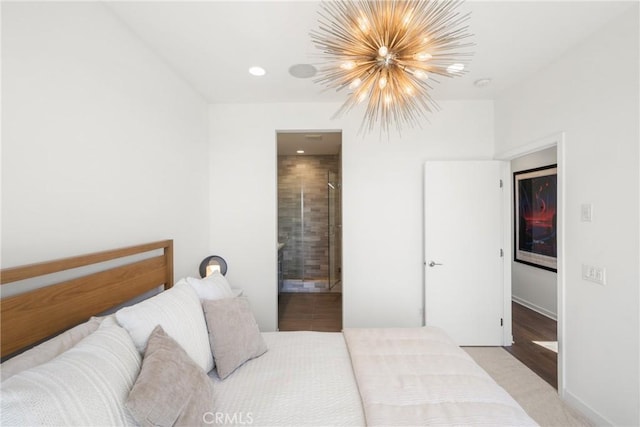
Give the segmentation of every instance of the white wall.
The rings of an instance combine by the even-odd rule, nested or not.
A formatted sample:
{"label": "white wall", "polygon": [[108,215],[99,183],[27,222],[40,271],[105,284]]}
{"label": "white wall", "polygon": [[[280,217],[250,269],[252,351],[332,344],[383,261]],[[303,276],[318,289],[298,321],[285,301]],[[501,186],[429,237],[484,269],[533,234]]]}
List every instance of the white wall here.
{"label": "white wall", "polygon": [[[557,319],[557,273],[517,262],[512,261],[512,296],[513,300],[553,319]],[[554,164],[557,162],[556,148],[552,147],[511,160],[511,171],[516,172]]]}
{"label": "white wall", "polygon": [[[505,93],[496,103],[496,142],[498,154],[560,131],[566,131],[565,150],[565,281],[564,314],[565,396],[570,402],[580,407],[601,424],[640,425],[640,336],[639,217],[639,116],[639,55],[638,6],[631,3],[629,12],[604,27],[529,80]],[[581,267],[583,263],[606,267],[607,285],[603,286],[581,280]],[[580,212],[582,203],[593,203],[593,222],[580,222]]]}
{"label": "white wall", "polygon": [[2,267],[6,267],[169,238],[175,239],[175,278],[195,273],[200,260],[208,253],[208,123],[206,103],[162,62],[100,2],[2,2]]}
{"label": "white wall", "polygon": [[357,135],[362,115],[355,111],[340,120],[329,120],[340,105],[325,104],[212,105],[210,110],[211,126],[211,250],[227,259],[229,266],[228,277],[232,285],[242,287],[249,298],[262,330],[275,330],[277,326],[277,203],[276,130],[343,129],[343,322],[345,327],[418,326],[422,324],[423,260],[422,230],[423,162],[429,159],[454,159],[489,158],[493,157],[493,103],[489,101],[441,102],[442,111],[431,116],[424,129],[403,131],[402,137],[380,138],[378,134]]}

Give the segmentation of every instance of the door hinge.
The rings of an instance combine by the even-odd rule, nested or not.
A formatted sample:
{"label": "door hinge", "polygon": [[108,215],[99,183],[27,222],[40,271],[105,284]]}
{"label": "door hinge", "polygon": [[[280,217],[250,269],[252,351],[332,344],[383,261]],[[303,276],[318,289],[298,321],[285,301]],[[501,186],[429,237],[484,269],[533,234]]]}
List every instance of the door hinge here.
{"label": "door hinge", "polygon": [[500,257],[504,257],[504,252],[502,248],[500,250]]}
{"label": "door hinge", "polygon": [[503,188],[503,180],[501,179],[500,178],[499,183],[500,188]]}
{"label": "door hinge", "polygon": [[503,318],[501,318],[500,321],[500,326],[503,326]]}

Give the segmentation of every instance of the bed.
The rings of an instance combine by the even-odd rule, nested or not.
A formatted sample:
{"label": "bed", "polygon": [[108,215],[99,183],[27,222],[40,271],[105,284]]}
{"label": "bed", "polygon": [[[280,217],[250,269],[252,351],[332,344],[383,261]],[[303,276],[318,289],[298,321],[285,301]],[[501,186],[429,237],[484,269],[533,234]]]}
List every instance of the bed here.
{"label": "bed", "polygon": [[[266,426],[339,425],[536,425],[523,409],[441,330],[432,327],[407,328],[345,329],[342,333],[300,332],[259,332],[246,298],[209,298],[212,283],[190,278],[173,283],[173,243],[168,240],[4,270],[0,274],[2,284],[80,267],[97,266],[98,271],[2,300],[2,358],[15,354],[56,334],[60,335],[0,365],[2,373],[2,425],[18,425],[26,423],[152,425],[262,425]],[[160,286],[165,292],[105,317],[95,316]],[[84,375],[105,388],[108,398],[92,399],[86,388],[70,390]],[[132,367],[127,375],[111,374],[93,378],[110,351],[115,353],[105,370],[127,363]],[[89,349],[100,349],[90,369],[73,374],[66,372],[85,362]],[[32,356],[40,347],[54,351],[42,360]],[[100,269],[101,264],[121,259],[122,265]],[[169,382],[158,388],[155,380],[165,376]],[[107,383],[121,376],[123,382],[116,387]],[[151,377],[156,395],[147,396]],[[64,408],[56,419],[50,413],[56,408]],[[141,254],[147,254],[143,260],[126,261]],[[41,419],[32,414],[38,411],[46,413]],[[168,389],[181,386],[181,391]]]}

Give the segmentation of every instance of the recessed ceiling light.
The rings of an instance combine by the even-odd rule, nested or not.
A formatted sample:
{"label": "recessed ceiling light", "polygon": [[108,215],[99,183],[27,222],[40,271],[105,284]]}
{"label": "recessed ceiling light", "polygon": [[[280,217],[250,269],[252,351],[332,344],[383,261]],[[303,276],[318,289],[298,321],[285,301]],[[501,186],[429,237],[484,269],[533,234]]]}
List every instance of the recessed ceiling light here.
{"label": "recessed ceiling light", "polygon": [[297,152],[296,150],[297,154],[304,154],[305,151],[303,150],[297,150]]}
{"label": "recessed ceiling light", "polygon": [[447,67],[447,71],[451,74],[455,74],[459,73],[463,71],[465,67],[464,64],[460,63],[455,63],[453,64],[452,64]]}
{"label": "recessed ceiling light", "polygon": [[313,65],[309,64],[295,64],[289,68],[289,74],[297,78],[310,78],[316,75],[317,69]]}
{"label": "recessed ceiling light", "polygon": [[249,68],[249,72],[251,75],[258,76],[264,76],[266,73],[265,69],[261,67],[257,66],[251,66],[253,67]]}
{"label": "recessed ceiling light", "polygon": [[474,81],[474,85],[479,88],[485,87],[492,83],[492,79],[490,78],[481,78]]}

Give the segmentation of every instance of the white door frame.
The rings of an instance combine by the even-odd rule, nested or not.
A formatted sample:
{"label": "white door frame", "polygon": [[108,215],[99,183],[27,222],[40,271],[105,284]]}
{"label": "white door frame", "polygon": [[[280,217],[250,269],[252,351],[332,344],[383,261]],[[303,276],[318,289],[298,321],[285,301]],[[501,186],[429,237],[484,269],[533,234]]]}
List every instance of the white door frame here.
{"label": "white door frame", "polygon": [[[564,251],[565,231],[565,132],[558,132],[523,145],[519,147],[498,154],[495,159],[509,161],[525,155],[555,146],[557,151],[557,190],[558,194],[557,249],[558,256],[557,271],[557,324],[558,346],[557,366],[558,370],[558,393],[563,398],[565,394],[565,368],[564,345],[566,341],[564,316],[565,306],[565,273],[564,264],[565,256]],[[505,172],[505,184],[504,211],[506,220],[504,234],[505,238],[504,247],[509,249],[509,255],[505,254],[505,258],[510,260],[513,252],[513,235],[511,227],[513,223],[513,182],[511,178],[511,169],[508,165]],[[504,341],[506,346],[512,343],[512,326],[511,299],[512,295],[511,280],[511,262],[505,262],[504,280],[505,286],[505,316]]]}

